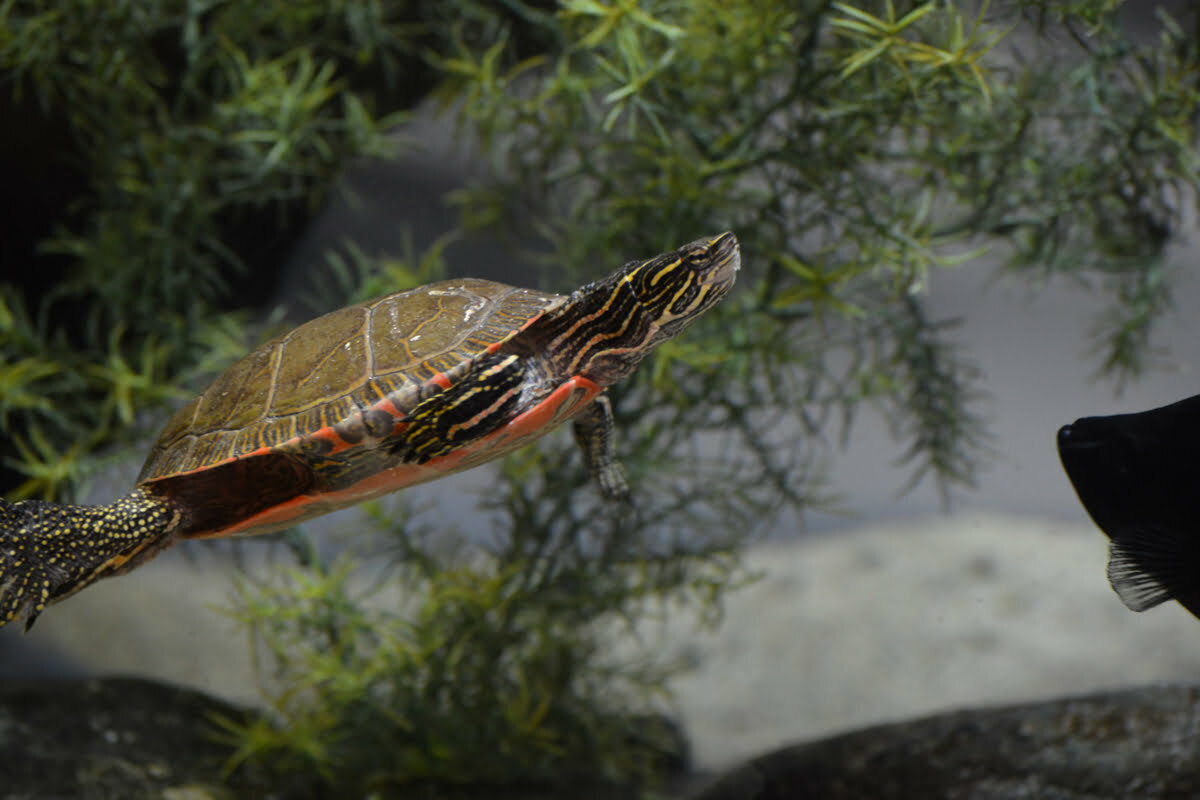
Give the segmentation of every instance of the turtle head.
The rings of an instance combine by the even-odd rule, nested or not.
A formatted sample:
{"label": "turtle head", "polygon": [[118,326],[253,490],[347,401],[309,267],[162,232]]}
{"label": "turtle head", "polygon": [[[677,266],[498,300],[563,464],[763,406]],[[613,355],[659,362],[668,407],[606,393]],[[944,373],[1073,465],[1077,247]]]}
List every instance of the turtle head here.
{"label": "turtle head", "polygon": [[650,323],[649,338],[644,346],[648,348],[676,335],[694,319],[725,296],[733,284],[740,266],[740,249],[736,236],[730,231],[713,237],[696,240],[673,251],[626,267],[621,282],[631,289],[642,312]]}
{"label": "turtle head", "polygon": [[740,267],[740,250],[735,234],[729,232],[695,241],[677,249],[644,261],[630,263],[610,277],[579,290],[547,324],[552,330],[548,350],[562,359],[564,373],[584,375],[604,387],[628,375],[654,347],[681,332],[696,317],[714,305],[730,291]]}

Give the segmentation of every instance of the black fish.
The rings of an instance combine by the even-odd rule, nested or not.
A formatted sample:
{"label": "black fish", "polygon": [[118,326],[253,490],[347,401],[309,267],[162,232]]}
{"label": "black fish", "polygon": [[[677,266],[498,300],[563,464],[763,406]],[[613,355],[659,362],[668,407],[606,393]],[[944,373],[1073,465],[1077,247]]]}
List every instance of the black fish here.
{"label": "black fish", "polygon": [[1082,418],[1058,431],[1057,443],[1062,464],[1081,502],[1095,523],[1111,539],[1108,575],[1111,585],[1129,609],[1141,612],[1173,598],[1200,619],[1200,395],[1167,406],[1138,413]]}

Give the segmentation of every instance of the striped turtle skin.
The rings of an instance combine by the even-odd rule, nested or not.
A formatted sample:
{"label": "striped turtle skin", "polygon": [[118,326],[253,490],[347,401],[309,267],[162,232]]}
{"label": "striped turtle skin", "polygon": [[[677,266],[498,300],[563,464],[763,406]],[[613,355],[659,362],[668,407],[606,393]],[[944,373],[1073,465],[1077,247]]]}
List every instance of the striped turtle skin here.
{"label": "striped turtle skin", "polygon": [[249,353],[175,414],[155,442],[132,493],[106,506],[59,505],[36,500],[0,504],[0,625],[24,618],[27,630],[44,608],[101,578],[125,573],[180,540],[274,531],[343,507],[484,463],[523,445],[570,419],[588,466],[606,497],[621,498],[629,491],[612,447],[612,413],[603,389],[629,374],[654,347],[675,335],[729,292],[740,266],[740,247],[732,232],[696,241],[651,259],[629,263],[610,276],[563,296],[474,279],[445,281],[344,308],[311,321]]}

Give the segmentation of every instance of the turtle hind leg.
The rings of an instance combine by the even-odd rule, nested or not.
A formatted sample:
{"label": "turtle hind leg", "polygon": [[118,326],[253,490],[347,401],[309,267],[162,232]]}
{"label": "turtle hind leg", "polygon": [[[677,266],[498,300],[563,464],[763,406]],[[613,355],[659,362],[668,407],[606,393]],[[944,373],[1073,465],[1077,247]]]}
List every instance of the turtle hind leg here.
{"label": "turtle hind leg", "polygon": [[42,570],[38,567],[30,565],[25,554],[27,547],[24,522],[28,515],[23,503],[10,503],[0,498],[0,626],[21,617],[27,618],[26,631],[31,627],[36,616],[48,599],[48,592],[43,585]]}
{"label": "turtle hind leg", "polygon": [[607,397],[601,393],[574,418],[573,430],[576,441],[582,450],[589,470],[604,496],[611,500],[628,501],[630,494],[627,480],[623,469],[616,458],[613,440],[614,428],[611,404]]}
{"label": "turtle hind leg", "polygon": [[525,365],[519,355],[494,353],[480,358],[457,380],[447,388],[416,405],[405,417],[408,426],[393,449],[405,460],[421,464],[459,448],[494,431],[507,421],[520,400],[521,388],[526,378]]}
{"label": "turtle hind leg", "polygon": [[167,503],[139,490],[107,506],[60,505],[38,500],[29,500],[13,503],[0,500],[0,626],[24,617],[27,631],[47,605],[70,595],[102,577],[119,574],[143,562],[172,541],[168,535],[178,521],[179,514]]}

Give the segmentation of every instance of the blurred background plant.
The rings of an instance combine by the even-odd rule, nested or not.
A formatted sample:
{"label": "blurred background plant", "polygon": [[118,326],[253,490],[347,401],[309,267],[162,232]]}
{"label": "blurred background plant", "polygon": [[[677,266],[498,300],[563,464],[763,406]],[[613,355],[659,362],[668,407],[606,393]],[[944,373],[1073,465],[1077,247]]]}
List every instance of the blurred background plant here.
{"label": "blurred background plant", "polygon": [[[371,515],[396,557],[369,581],[400,581],[405,608],[373,606],[356,547],[331,560],[310,553],[268,584],[240,583],[236,613],[255,635],[274,680],[270,715],[247,727],[227,723],[236,758],[307,776],[336,796],[385,796],[407,786],[497,796],[502,785],[532,793],[585,785],[625,792],[683,754],[677,731],[646,723],[645,711],[662,709],[672,665],[611,648],[614,630],[637,635],[642,619],[680,607],[714,621],[723,593],[745,580],[738,549],[775,514],[830,501],[817,466],[828,440],[846,435],[864,403],[884,412],[915,481],[934,480],[946,495],[970,486],[987,451],[983,378],[953,341],[953,320],[931,319],[921,299],[935,270],[967,267],[987,247],[1003,251],[1008,270],[1035,285],[1061,275],[1112,300],[1096,323],[1097,370],[1122,382],[1144,371],[1172,288],[1161,257],[1196,189],[1197,31],[1164,17],[1160,38],[1140,45],[1128,38],[1112,0],[969,2],[629,0],[379,2],[8,2],[0,3],[0,104],[9,123],[0,133],[6,235],[0,239],[0,451],[6,497],[68,498],[107,458],[145,440],[171,407],[268,332],[255,319],[296,239],[354,159],[386,158],[418,143],[403,138],[408,111],[431,98],[488,165],[479,181],[445,199],[461,210],[461,232],[488,231],[541,271],[523,282],[567,290],[628,260],[729,228],[740,234],[745,266],[736,294],[613,391],[624,459],[638,489],[636,512],[618,513],[597,500],[564,434],[505,459],[483,497],[494,524],[447,548],[455,533],[406,514],[402,501]],[[454,263],[452,237],[391,263],[353,249],[332,254],[322,309],[472,268]],[[1058,59],[1026,59],[1004,40],[1014,27],[1056,40]]]}

